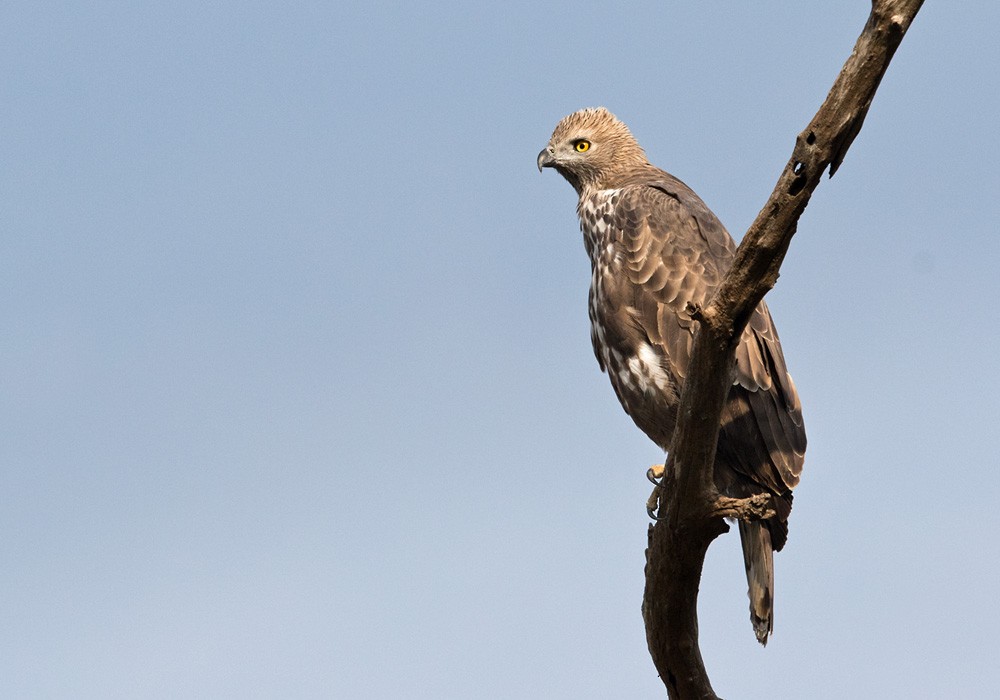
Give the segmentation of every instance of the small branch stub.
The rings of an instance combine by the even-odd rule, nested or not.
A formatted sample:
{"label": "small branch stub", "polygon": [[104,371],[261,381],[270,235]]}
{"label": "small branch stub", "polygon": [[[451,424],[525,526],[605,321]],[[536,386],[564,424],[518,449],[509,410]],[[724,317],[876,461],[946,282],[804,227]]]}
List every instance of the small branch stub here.
{"label": "small branch stub", "polygon": [[732,498],[720,495],[716,496],[709,513],[712,517],[732,518],[746,521],[765,520],[774,517],[776,512],[772,495],[767,494],[757,494],[745,499]]}

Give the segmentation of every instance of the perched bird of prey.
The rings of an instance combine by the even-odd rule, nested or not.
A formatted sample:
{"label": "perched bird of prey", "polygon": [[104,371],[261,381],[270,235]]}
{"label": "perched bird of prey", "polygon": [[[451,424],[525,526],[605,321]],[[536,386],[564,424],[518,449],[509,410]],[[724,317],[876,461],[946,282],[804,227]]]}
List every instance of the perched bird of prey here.
{"label": "perched bird of prey", "polygon": [[[736,245],[719,220],[687,185],[651,164],[628,128],[605,108],[579,110],[561,120],[537,160],[538,168],[553,167],[573,186],[579,196],[577,211],[592,270],[589,304],[592,343],[600,368],[606,372],[625,411],[645,434],[664,450],[668,450],[675,424],[680,394],[690,361],[696,324],[689,312],[689,304],[705,306],[732,263]],[[773,629],[773,552],[785,546],[793,489],[800,479],[806,444],[800,401],[784,360],[778,336],[766,304],[762,301],[754,312],[737,347],[735,379],[722,415],[714,475],[719,492],[739,499],[759,493],[773,493],[777,516],[766,521],[738,522],[749,588],[751,620],[758,640],[764,645]]]}

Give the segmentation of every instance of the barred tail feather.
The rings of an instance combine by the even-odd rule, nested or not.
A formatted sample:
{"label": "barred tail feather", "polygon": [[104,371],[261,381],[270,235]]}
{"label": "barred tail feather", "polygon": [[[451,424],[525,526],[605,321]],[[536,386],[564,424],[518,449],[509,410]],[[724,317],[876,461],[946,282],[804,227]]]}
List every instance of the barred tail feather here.
{"label": "barred tail feather", "polygon": [[748,594],[750,602],[750,616],[757,639],[762,645],[766,645],[769,636],[773,629],[773,600],[774,578],[772,546],[770,532],[764,523],[759,521],[745,522],[741,520],[739,526],[748,584]]}

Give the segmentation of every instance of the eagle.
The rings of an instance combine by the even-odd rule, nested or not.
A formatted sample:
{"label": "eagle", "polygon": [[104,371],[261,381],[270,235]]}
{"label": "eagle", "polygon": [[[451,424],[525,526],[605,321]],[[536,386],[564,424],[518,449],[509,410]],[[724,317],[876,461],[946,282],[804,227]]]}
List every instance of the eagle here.
{"label": "eagle", "polygon": [[[690,311],[707,304],[733,261],[736,245],[724,226],[693,190],[677,178],[652,165],[626,125],[605,108],[589,108],[568,115],[558,123],[548,143],[537,157],[538,169],[552,167],[571,184],[579,196],[577,212],[592,270],[588,307],[593,348],[601,370],[606,372],[622,407],[640,429],[665,452],[669,448],[676,421],[679,398],[690,363],[696,322]],[[725,495],[742,498],[758,494],[771,494],[777,515],[765,521],[738,522],[747,578],[751,621],[758,641],[765,645],[773,629],[774,553],[786,544],[793,489],[799,481],[807,446],[801,404],[786,365],[776,328],[763,300],[756,308],[738,344],[734,379],[722,414],[714,472],[716,487]]]}

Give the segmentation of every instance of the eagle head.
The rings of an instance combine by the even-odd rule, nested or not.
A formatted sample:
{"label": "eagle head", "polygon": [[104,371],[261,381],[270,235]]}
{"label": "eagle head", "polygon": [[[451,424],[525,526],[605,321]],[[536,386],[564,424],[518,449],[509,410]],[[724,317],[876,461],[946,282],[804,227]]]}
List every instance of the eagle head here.
{"label": "eagle head", "polygon": [[586,186],[601,189],[613,186],[615,178],[638,166],[649,165],[645,154],[625,124],[602,106],[578,111],[563,118],[557,125],[547,145],[538,155],[537,164],[540,171],[545,167],[555,168],[580,194]]}

